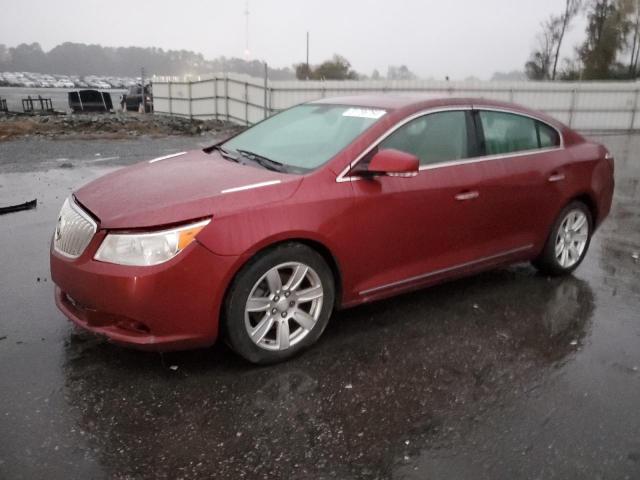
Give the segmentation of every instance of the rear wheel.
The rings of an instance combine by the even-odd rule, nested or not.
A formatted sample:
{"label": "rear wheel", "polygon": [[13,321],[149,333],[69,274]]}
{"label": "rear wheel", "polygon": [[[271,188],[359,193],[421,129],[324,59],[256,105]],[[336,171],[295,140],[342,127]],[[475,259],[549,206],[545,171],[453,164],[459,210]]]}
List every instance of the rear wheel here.
{"label": "rear wheel", "polygon": [[569,273],[576,269],[584,258],[590,243],[593,225],[590,211],[584,203],[575,200],[565,207],[560,213],[546,242],[543,252],[533,263],[541,272],[550,275],[560,275]]}
{"label": "rear wheel", "polygon": [[280,246],[259,255],[240,271],[229,290],[225,307],[225,323],[227,339],[234,350],[248,360],[255,363],[272,363],[284,360],[315,343],[327,325],[333,307],[335,291],[332,272],[320,254],[305,245],[292,243]]}

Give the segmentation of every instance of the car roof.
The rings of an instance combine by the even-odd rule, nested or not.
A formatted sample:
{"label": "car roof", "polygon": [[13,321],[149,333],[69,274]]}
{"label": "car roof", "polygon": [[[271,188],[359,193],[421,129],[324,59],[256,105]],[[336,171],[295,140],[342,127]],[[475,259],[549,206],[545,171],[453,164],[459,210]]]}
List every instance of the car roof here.
{"label": "car roof", "polygon": [[310,102],[312,104],[340,105],[367,108],[380,108],[388,111],[403,110],[407,114],[431,108],[443,108],[461,106],[472,106],[476,108],[490,108],[503,109],[527,115],[544,121],[560,129],[567,128],[561,122],[541,112],[533,110],[518,104],[501,101],[475,97],[449,97],[436,94],[397,95],[393,94],[368,94],[349,96],[324,98]]}

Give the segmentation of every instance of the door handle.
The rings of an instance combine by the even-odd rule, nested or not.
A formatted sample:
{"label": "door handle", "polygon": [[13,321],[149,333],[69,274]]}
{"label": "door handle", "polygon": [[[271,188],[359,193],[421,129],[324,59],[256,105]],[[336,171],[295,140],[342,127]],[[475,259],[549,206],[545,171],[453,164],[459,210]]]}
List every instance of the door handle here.
{"label": "door handle", "polygon": [[479,197],[479,192],[477,191],[465,191],[457,194],[455,197],[456,200],[461,201],[471,200]]}
{"label": "door handle", "polygon": [[548,177],[548,181],[551,182],[557,182],[561,181],[565,179],[565,175],[561,173],[554,173]]}

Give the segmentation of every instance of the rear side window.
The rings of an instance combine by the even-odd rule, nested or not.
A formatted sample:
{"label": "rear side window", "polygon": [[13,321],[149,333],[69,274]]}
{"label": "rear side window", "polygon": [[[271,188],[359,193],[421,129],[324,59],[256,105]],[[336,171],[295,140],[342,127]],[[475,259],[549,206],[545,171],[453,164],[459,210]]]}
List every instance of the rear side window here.
{"label": "rear side window", "polygon": [[556,130],[541,122],[525,116],[504,112],[480,111],[479,116],[484,136],[486,152],[487,155],[494,155],[559,146],[561,140]]}
{"label": "rear side window", "polygon": [[540,146],[542,148],[548,148],[555,147],[560,145],[560,140],[558,132],[553,128],[541,122],[537,122],[538,132],[539,132]]}
{"label": "rear side window", "polygon": [[399,128],[379,145],[379,149],[395,149],[410,153],[418,157],[421,165],[425,165],[466,158],[469,156],[468,143],[467,117],[465,111],[448,111],[429,114],[414,120]]}

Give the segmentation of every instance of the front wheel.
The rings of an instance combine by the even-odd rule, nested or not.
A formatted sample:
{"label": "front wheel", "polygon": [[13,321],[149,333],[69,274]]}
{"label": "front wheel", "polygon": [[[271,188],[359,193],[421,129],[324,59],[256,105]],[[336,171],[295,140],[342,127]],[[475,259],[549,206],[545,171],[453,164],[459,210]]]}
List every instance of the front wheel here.
{"label": "front wheel", "polygon": [[553,227],[541,255],[532,263],[543,273],[555,276],[569,273],[576,269],[583,260],[590,244],[593,225],[591,213],[584,203],[574,200],[561,211]]}
{"label": "front wheel", "polygon": [[254,259],[239,272],[231,286],[226,299],[224,320],[227,339],[232,348],[243,357],[254,363],[273,363],[287,359],[313,344],[320,336],[327,324],[333,308],[335,292],[332,272],[320,254],[305,245],[292,243],[279,246],[260,255]]}

